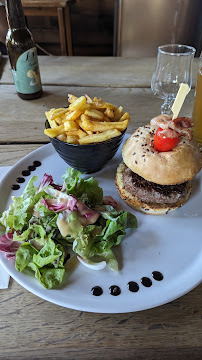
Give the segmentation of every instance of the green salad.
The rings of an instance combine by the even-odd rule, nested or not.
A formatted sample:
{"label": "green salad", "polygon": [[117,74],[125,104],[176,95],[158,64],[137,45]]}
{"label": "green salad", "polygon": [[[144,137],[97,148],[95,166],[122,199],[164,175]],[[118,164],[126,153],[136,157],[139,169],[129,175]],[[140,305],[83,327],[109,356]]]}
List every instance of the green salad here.
{"label": "green salad", "polygon": [[34,175],[29,181],[21,196],[17,197],[13,196],[9,209],[3,212],[0,219],[4,232],[0,239],[0,251],[6,253],[7,259],[15,259],[15,268],[21,272],[25,269],[30,269],[34,272],[35,276],[46,289],[56,288],[64,282],[66,264],[73,256],[77,256],[82,263],[98,269],[100,264],[106,263],[113,271],[118,271],[118,263],[112,249],[121,242],[128,228],[137,229],[137,218],[129,212],[119,211],[115,200],[110,196],[103,197],[103,190],[98,185],[98,181],[91,177],[85,180],[79,171],[68,167],[65,175],[61,176],[64,184],[60,185],[55,184],[51,175],[45,173],[38,187],[33,184],[39,179]]}

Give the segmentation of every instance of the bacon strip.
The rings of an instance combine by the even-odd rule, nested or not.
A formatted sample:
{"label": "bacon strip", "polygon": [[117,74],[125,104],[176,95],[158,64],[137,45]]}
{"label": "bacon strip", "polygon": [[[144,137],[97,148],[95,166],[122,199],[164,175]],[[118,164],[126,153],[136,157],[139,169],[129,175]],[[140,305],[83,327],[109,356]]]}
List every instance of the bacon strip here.
{"label": "bacon strip", "polygon": [[163,129],[168,129],[169,120],[170,122],[172,119],[172,117],[168,115],[164,114],[165,115],[160,115],[151,119],[150,124],[155,127],[161,127]]}
{"label": "bacon strip", "polygon": [[194,124],[191,118],[183,117],[177,118],[172,120],[172,116],[165,114],[163,114],[151,119],[150,124],[155,127],[159,127],[163,129],[165,131],[161,132],[166,136],[170,138],[177,137],[175,136],[180,136],[187,135],[190,142],[192,139],[192,133],[189,128],[191,128]]}
{"label": "bacon strip", "polygon": [[169,129],[164,129],[161,131],[162,132],[160,133],[168,138],[174,138],[179,137],[179,135],[175,130],[171,129],[167,128]]}
{"label": "bacon strip", "polygon": [[170,122],[173,123],[174,123],[176,127],[178,127],[189,128],[194,126],[194,121],[193,123],[192,119],[185,117],[181,117],[179,118],[174,119]]}

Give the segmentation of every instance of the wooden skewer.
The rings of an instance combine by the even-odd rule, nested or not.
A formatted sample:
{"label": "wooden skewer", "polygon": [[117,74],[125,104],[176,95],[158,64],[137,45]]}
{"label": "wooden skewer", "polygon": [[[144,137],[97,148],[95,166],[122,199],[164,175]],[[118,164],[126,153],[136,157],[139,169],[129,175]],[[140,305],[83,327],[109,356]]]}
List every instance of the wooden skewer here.
{"label": "wooden skewer", "polygon": [[185,99],[187,94],[188,94],[189,89],[189,85],[184,83],[181,83],[180,87],[177,94],[174,102],[171,109],[173,113],[173,115],[172,119],[174,119],[178,117],[180,111]]}

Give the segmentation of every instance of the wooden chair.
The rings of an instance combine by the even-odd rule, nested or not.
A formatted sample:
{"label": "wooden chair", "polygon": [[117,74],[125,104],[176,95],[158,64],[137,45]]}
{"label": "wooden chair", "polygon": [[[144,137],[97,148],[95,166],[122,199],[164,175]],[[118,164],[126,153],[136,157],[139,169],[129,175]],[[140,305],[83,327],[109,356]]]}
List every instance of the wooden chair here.
{"label": "wooden chair", "polygon": [[66,55],[73,56],[72,44],[71,27],[70,10],[70,6],[76,1],[74,0],[22,0],[23,7],[25,16],[56,16],[58,19],[59,31],[60,37],[61,51],[62,55]]}

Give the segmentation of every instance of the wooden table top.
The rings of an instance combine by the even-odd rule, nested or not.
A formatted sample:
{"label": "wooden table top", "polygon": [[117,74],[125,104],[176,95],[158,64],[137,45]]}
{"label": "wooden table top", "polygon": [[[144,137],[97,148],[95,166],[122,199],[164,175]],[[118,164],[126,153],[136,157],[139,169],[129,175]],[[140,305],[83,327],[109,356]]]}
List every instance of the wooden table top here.
{"label": "wooden table top", "polygon": [[[103,359],[200,359],[202,352],[202,284],[189,293],[178,299],[162,306],[141,312],[121,314],[96,314],[68,309],[57,306],[39,298],[20,286],[17,282],[11,279],[8,290],[0,290],[0,359]],[[162,101],[153,95],[150,88],[151,78],[156,62],[154,58],[140,59],[132,59],[100,57],[42,57],[39,60],[44,93],[40,99],[29,101],[23,101],[16,94],[8,59],[4,57],[0,64],[0,166],[12,165],[28,153],[48,142],[47,137],[43,134],[45,118],[44,112],[53,107],[62,107],[67,105],[67,94],[71,93],[79,96],[86,93],[92,96],[97,96],[118,106],[122,105],[131,115],[131,120],[128,132],[146,123],[154,116],[160,113],[160,108]],[[183,109],[183,116],[191,116],[193,104],[194,90],[192,89],[186,99]],[[193,89],[196,83],[197,61],[194,61],[193,71]]]}

